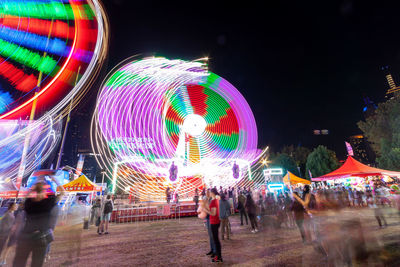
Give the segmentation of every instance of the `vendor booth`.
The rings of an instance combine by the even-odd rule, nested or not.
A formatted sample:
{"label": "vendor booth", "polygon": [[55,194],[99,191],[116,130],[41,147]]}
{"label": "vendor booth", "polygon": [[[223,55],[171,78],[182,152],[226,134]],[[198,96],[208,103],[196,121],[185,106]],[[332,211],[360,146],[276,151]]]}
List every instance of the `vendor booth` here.
{"label": "vendor booth", "polygon": [[286,175],[283,178],[283,182],[288,185],[290,183],[291,185],[302,184],[306,184],[310,185],[311,183],[311,181],[301,178],[288,171]]}
{"label": "vendor booth", "polygon": [[332,172],[316,178],[312,178],[312,181],[323,181],[332,180],[350,177],[362,177],[375,176],[379,176],[383,175],[390,176],[400,177],[400,172],[390,171],[371,167],[360,162],[349,156],[345,162],[341,167],[336,170]]}

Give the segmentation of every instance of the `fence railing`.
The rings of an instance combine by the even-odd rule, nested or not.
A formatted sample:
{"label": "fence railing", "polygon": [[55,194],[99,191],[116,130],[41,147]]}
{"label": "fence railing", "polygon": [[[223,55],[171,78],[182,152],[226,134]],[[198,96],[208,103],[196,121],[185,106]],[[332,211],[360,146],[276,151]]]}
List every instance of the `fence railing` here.
{"label": "fence railing", "polygon": [[115,223],[130,223],[142,221],[152,221],[170,219],[179,219],[182,217],[196,216],[197,214],[196,208],[195,204],[177,203],[179,204],[163,204],[151,205],[139,207],[130,207],[126,208],[117,206],[114,210],[111,217],[111,221]]}

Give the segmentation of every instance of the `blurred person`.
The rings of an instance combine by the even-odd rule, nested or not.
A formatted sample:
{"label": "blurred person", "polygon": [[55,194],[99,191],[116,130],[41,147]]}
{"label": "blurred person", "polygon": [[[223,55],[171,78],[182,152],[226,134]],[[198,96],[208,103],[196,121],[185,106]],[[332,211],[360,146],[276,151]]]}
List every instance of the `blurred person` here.
{"label": "blurred person", "polygon": [[[59,208],[57,204],[52,210],[51,212],[50,219],[51,217],[49,225],[51,230],[54,232],[57,223],[59,211]],[[45,262],[49,260],[50,260],[50,252],[51,244],[52,243],[48,244],[46,251],[45,260]]]}
{"label": "blurred person", "polygon": [[170,203],[171,199],[171,194],[170,189],[168,186],[166,189],[166,200],[168,204]]}
{"label": "blurred person", "polygon": [[18,267],[25,266],[29,256],[32,252],[32,261],[31,266],[38,267],[43,266],[47,250],[50,243],[54,240],[53,229],[54,218],[52,218],[53,214],[52,212],[60,197],[64,194],[65,190],[54,177],[51,177],[52,181],[57,184],[57,189],[61,194],[57,197],[54,193],[47,194],[43,183],[39,182],[35,184],[32,191],[26,200],[24,206],[25,216],[25,220],[23,228],[18,238],[16,252],[14,259],[13,266]]}
{"label": "blurred person", "polygon": [[1,217],[0,224],[0,254],[1,258],[0,259],[0,265],[4,265],[5,263],[6,257],[4,256],[8,247],[9,240],[11,231],[15,222],[15,216],[14,212],[17,210],[18,206],[15,202],[9,204],[6,213]]}
{"label": "blurred person", "polygon": [[210,193],[211,193],[212,200],[211,200],[208,213],[209,213],[210,217],[210,222],[213,240],[215,244],[216,252],[213,259],[212,258],[212,262],[223,262],[221,251],[221,244],[219,238],[219,233],[218,233],[220,225],[219,212],[219,204],[217,199],[218,193],[218,191],[214,188],[213,188]]}
{"label": "blurred person", "polygon": [[288,225],[290,228],[295,227],[295,223],[292,212],[291,211],[291,207],[293,202],[288,193],[286,191],[284,199],[284,210],[287,217],[288,223]]}
{"label": "blurred person", "polygon": [[229,201],[231,202],[232,210],[232,214],[235,214],[235,208],[237,207],[236,202],[236,191],[234,187],[232,187],[229,194]]}
{"label": "blurred person", "polygon": [[354,207],[355,205],[355,197],[353,189],[350,186],[348,190],[349,206]]}
{"label": "blurred person", "polygon": [[[90,225],[96,224],[98,211],[101,207],[101,202],[100,198],[97,198],[93,201],[92,206],[90,212]],[[97,224],[96,226],[98,226]]]}
{"label": "blurred person", "polygon": [[114,206],[113,202],[111,198],[111,195],[107,195],[106,200],[105,199],[103,206],[102,204],[101,220],[98,233],[100,235],[105,234],[109,234],[108,230],[109,224]]}
{"label": "blurred person", "polygon": [[[372,206],[374,211],[374,215],[377,221],[380,228],[385,227],[389,226],[388,225],[383,213],[383,205],[380,199],[378,198],[376,198],[375,203],[372,204],[371,206]],[[382,221],[385,224],[383,225],[382,226]]]}
{"label": "blurred person", "polygon": [[396,186],[396,190],[393,197],[394,203],[396,206],[398,215],[400,216],[400,191]]}
{"label": "blurred person", "polygon": [[363,192],[362,192],[359,190],[357,190],[356,193],[357,203],[359,207],[363,207],[364,206],[363,197]]}
{"label": "blurred person", "polygon": [[293,213],[293,216],[298,227],[304,244],[305,242],[306,244],[307,240],[306,235],[304,227],[304,218],[306,211],[304,208],[304,206],[300,202],[300,198],[297,192],[295,192],[293,193],[294,199],[291,209]]}
{"label": "blurred person", "polygon": [[245,206],[246,204],[246,198],[243,192],[240,192],[239,196],[238,197],[238,208],[240,215],[240,219],[242,227],[243,225],[243,217],[244,217],[246,221],[246,225],[248,225],[248,217]]}
{"label": "blurred person", "polygon": [[252,230],[251,232],[254,233],[258,232],[258,226],[256,217],[257,215],[257,208],[255,203],[251,195],[252,194],[248,194],[246,198],[245,208],[249,218],[251,224]]}
{"label": "blurred person", "polygon": [[259,198],[257,202],[257,206],[259,207],[260,213],[262,215],[266,214],[265,213],[265,208],[264,204],[263,197],[260,193]]}
{"label": "blurred person", "polygon": [[10,231],[8,243],[3,252],[2,257],[0,261],[3,262],[5,265],[7,257],[11,249],[17,242],[20,233],[24,225],[25,221],[25,219],[24,202],[21,202],[18,206],[18,208],[14,213],[15,218],[14,223]]}
{"label": "blurred person", "polygon": [[65,231],[68,232],[67,241],[66,239],[67,245],[67,261],[64,262],[63,265],[68,265],[72,264],[75,256],[78,262],[80,257],[82,239],[82,235],[83,229],[82,224],[84,221],[84,219],[87,215],[87,207],[85,202],[81,200],[76,200],[73,204],[69,209],[67,218],[66,223]]}
{"label": "blurred person", "polygon": [[193,200],[195,204],[195,210],[199,209],[198,208],[199,200],[199,195],[198,188],[196,188],[195,191]]}
{"label": "blurred person", "polygon": [[99,198],[97,198],[95,202],[91,208],[91,224],[93,224],[92,222],[94,221],[95,226],[97,226],[97,233],[100,233],[100,229],[101,215],[101,199]]}
{"label": "blurred person", "polygon": [[224,240],[225,232],[226,231],[227,236],[227,240],[231,239],[230,238],[230,234],[231,230],[230,228],[229,217],[231,214],[231,206],[229,202],[229,201],[226,200],[226,196],[227,195],[223,194],[220,196],[221,198],[219,201],[219,216],[221,223],[221,236],[222,240]]}

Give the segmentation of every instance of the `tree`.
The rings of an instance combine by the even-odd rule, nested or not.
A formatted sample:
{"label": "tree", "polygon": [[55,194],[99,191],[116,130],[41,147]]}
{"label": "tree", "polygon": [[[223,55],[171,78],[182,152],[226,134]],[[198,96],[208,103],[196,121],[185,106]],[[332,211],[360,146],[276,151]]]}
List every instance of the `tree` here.
{"label": "tree", "polygon": [[288,155],[284,153],[278,153],[271,161],[271,166],[275,167],[279,167],[285,169],[283,170],[289,171],[297,175],[299,175],[296,163],[293,158]]}
{"label": "tree", "polygon": [[293,158],[297,167],[300,167],[300,171],[299,176],[304,177],[306,166],[307,158],[311,151],[309,148],[300,146],[295,146],[291,145],[289,146],[284,146],[281,152],[282,154],[286,154]]}
{"label": "tree", "polygon": [[[326,174],[338,168],[338,161],[334,152],[321,145],[316,148],[308,155],[306,165],[306,169],[310,171],[313,177],[318,177],[322,175]],[[306,171],[306,177],[310,179],[308,171]]]}
{"label": "tree", "polygon": [[374,115],[366,119],[367,120],[358,122],[358,126],[363,132],[366,139],[370,142],[373,149],[377,155],[377,159],[376,160],[380,168],[400,171],[400,97],[396,97],[378,105]]}

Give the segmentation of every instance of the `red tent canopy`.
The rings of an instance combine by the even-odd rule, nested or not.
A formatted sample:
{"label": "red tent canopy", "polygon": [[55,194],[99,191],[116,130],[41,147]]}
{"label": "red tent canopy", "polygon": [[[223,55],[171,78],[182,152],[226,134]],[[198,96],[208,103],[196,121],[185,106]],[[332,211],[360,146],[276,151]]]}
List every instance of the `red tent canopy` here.
{"label": "red tent canopy", "polygon": [[337,179],[351,177],[351,176],[362,177],[381,175],[395,176],[400,177],[400,172],[389,171],[372,167],[365,165],[360,162],[349,156],[345,162],[341,167],[336,170],[332,172],[316,178],[312,178],[312,181],[321,181]]}

